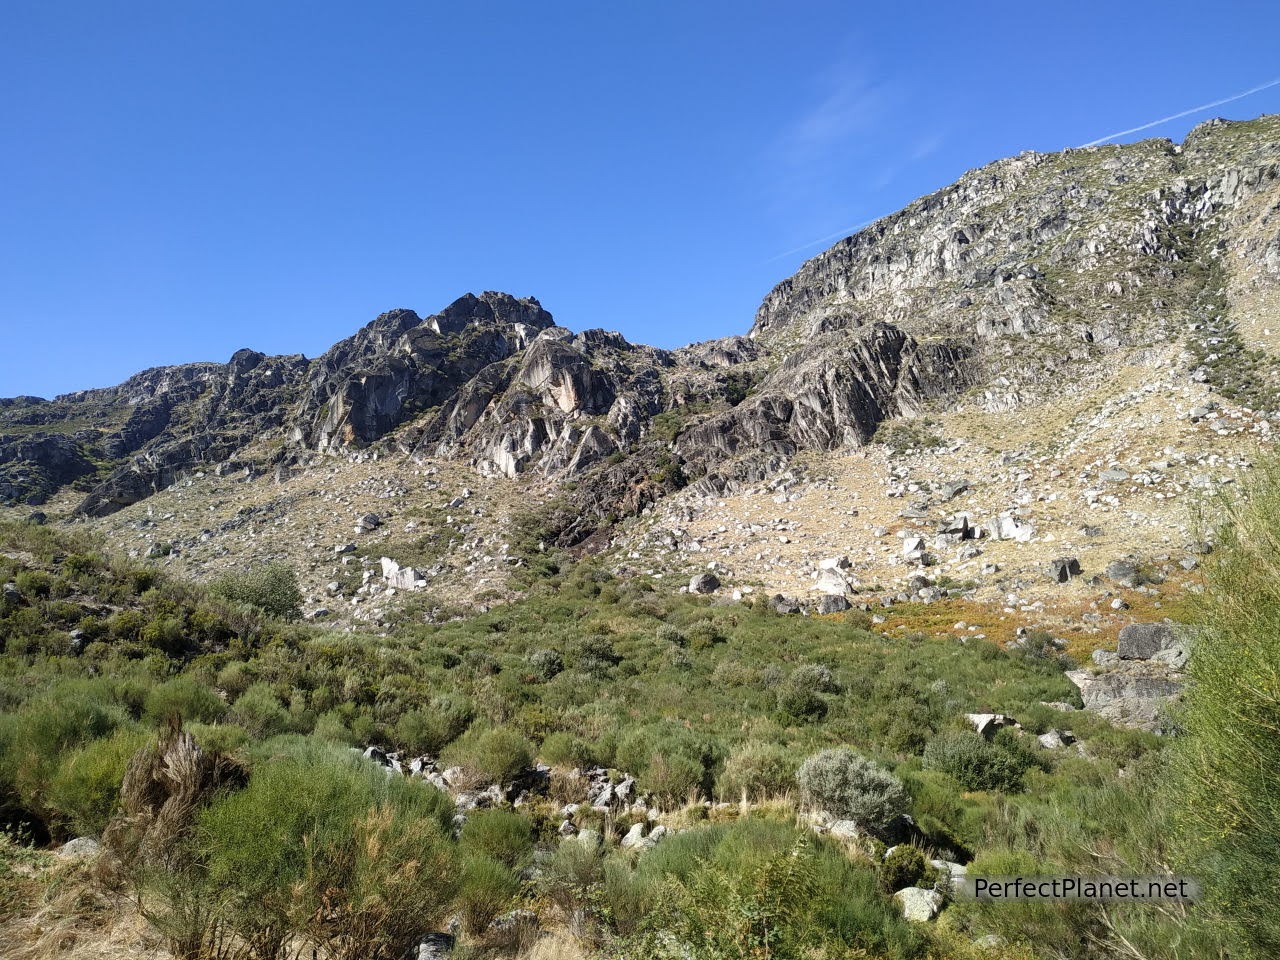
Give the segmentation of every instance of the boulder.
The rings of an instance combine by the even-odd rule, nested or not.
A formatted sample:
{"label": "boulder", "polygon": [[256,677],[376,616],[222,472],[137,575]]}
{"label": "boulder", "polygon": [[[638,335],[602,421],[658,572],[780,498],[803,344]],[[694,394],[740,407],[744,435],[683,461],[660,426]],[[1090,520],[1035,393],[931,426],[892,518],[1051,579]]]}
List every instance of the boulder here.
{"label": "boulder", "polygon": [[861,827],[853,820],[837,820],[830,824],[828,831],[835,838],[849,842],[859,839],[864,833]]}
{"label": "boulder", "polygon": [[848,591],[848,581],[842,573],[834,569],[826,569],[821,572],[815,583],[815,589],[825,594],[833,596],[842,596]]}
{"label": "boulder", "polygon": [[448,960],[453,950],[455,943],[455,937],[447,933],[439,932],[425,934],[416,950],[416,960]]}
{"label": "boulder", "polygon": [[1181,671],[1185,669],[1190,659],[1190,649],[1186,644],[1178,643],[1172,647],[1158,651],[1151,656],[1151,662],[1160,663],[1175,671]]}
{"label": "boulder", "polygon": [[1036,530],[1035,526],[1012,517],[998,517],[993,528],[994,535],[997,539],[1006,540],[1012,540],[1016,542],[1028,542],[1034,537]]}
{"label": "boulder", "polygon": [[990,738],[999,728],[1006,727],[1021,728],[1019,723],[1013,718],[1007,715],[990,713],[972,713],[966,715],[966,719],[974,728],[976,732],[985,737]]}
{"label": "boulder", "polygon": [[701,594],[710,594],[716,591],[721,585],[720,581],[714,574],[707,572],[694,575],[690,580],[688,589],[690,593]]}
{"label": "boulder", "polygon": [[818,614],[827,615],[841,613],[849,610],[851,605],[847,599],[842,596],[829,595],[823,597],[818,600],[815,609]]}
{"label": "boulder", "polygon": [[894,893],[893,898],[898,904],[905,919],[911,922],[929,922],[940,912],[943,902],[943,896],[935,890],[916,887],[909,887]]}
{"label": "boulder", "polygon": [[621,840],[619,845],[624,849],[629,849],[642,846],[646,838],[645,833],[647,825],[645,822],[637,822],[632,826]]}
{"label": "boulder", "polygon": [[1164,707],[1183,690],[1180,678],[1164,665],[1148,661],[1124,660],[1097,674],[1087,670],[1071,671],[1065,675],[1079,688],[1085,708],[1119,725],[1156,732],[1162,730]]}
{"label": "boulder", "polygon": [[1062,557],[1051,561],[1046,571],[1050,579],[1059,583],[1064,583],[1081,574],[1081,568],[1078,559],[1074,557]]}
{"label": "boulder", "polygon": [[1135,588],[1140,585],[1142,581],[1137,563],[1128,559],[1117,559],[1106,566],[1105,576],[1120,586],[1131,589]]}
{"label": "boulder", "polygon": [[69,841],[56,850],[56,856],[61,859],[75,860],[92,859],[99,855],[101,848],[99,842],[89,837],[78,837]]}
{"label": "boulder", "polygon": [[1045,733],[1038,736],[1037,741],[1042,748],[1049,749],[1061,749],[1076,742],[1074,735],[1069,731],[1060,731],[1056,729],[1051,729]]}
{"label": "boulder", "polygon": [[1117,652],[1120,658],[1127,660],[1148,660],[1161,651],[1173,648],[1178,644],[1178,639],[1172,627],[1166,623],[1134,623],[1126,626],[1120,631]]}

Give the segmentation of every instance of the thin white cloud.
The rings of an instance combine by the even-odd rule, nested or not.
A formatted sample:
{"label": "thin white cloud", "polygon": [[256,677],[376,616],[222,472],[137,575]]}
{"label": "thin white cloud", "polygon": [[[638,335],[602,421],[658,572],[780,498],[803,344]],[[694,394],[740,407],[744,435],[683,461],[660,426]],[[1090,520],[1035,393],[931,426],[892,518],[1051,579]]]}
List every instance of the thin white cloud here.
{"label": "thin white cloud", "polygon": [[908,158],[910,162],[918,162],[937,152],[944,142],[944,136],[940,133],[936,133],[917,140],[912,149]]}
{"label": "thin white cloud", "polygon": [[862,68],[845,62],[824,71],[815,81],[815,96],[779,132],[765,153],[765,168],[780,207],[806,206],[829,194],[832,186],[855,158],[865,153],[876,140],[877,127],[884,116],[891,98],[883,86],[869,81]]}
{"label": "thin white cloud", "polygon": [[1150,129],[1171,121],[1236,101],[1270,88],[1280,86],[1280,77],[1237,94],[1184,110],[1166,117],[1128,129],[1114,133],[1081,145],[1081,147],[1089,147],[1103,144],[1114,139]]}
{"label": "thin white cloud", "polygon": [[811,241],[800,246],[768,258],[762,263],[770,263],[803,251],[815,246],[837,239],[842,239],[849,236],[870,225],[875,220],[870,220]]}

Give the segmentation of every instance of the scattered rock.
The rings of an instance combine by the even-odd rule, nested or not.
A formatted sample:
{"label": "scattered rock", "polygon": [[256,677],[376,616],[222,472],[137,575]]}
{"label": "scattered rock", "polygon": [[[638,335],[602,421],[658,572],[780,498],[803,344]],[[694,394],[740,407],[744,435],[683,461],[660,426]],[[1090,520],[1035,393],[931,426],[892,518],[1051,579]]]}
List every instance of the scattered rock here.
{"label": "scattered rock", "polygon": [[712,573],[704,572],[694,575],[690,580],[688,589],[690,593],[701,594],[711,594],[721,587],[721,581]]}
{"label": "scattered rock", "polygon": [[817,602],[815,610],[818,614],[827,615],[841,613],[849,610],[851,606],[848,600],[843,596],[828,595],[820,598]]}
{"label": "scattered rock", "polygon": [[972,713],[965,716],[968,721],[980,735],[989,738],[999,729],[1003,727],[1010,727],[1021,730],[1021,725],[1013,718],[1007,715],[990,713]]}
{"label": "scattered rock", "polygon": [[64,859],[73,859],[77,860],[97,858],[101,850],[100,844],[96,840],[86,837],[77,837],[64,844],[55,851],[57,857]]}
{"label": "scattered rock", "polygon": [[916,887],[909,887],[894,893],[893,898],[898,904],[905,919],[911,922],[929,922],[940,912],[943,902],[943,895],[934,890]]}
{"label": "scattered rock", "polygon": [[1045,733],[1038,736],[1037,740],[1041,747],[1047,749],[1061,749],[1076,742],[1074,735],[1069,731],[1060,731],[1056,729],[1051,729]]}
{"label": "scattered rock", "polygon": [[1150,731],[1159,731],[1163,725],[1163,710],[1170,700],[1180,694],[1182,687],[1180,680],[1164,665],[1149,661],[1118,660],[1115,664],[1096,674],[1087,670],[1071,671],[1065,675],[1079,688],[1085,708],[1117,724]]}
{"label": "scattered rock", "polygon": [[1049,565],[1047,571],[1049,578],[1055,582],[1065,583],[1074,577],[1081,575],[1081,569],[1078,559],[1074,557],[1063,557],[1053,560]]}

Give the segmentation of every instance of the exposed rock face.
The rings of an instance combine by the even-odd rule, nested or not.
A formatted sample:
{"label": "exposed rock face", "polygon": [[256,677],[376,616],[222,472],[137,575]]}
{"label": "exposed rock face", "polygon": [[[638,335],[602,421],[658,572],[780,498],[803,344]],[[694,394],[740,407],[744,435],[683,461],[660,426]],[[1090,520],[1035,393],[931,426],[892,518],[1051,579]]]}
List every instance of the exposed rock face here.
{"label": "exposed rock face", "polygon": [[1174,647],[1179,642],[1172,628],[1167,624],[1160,623],[1136,624],[1125,626],[1119,634],[1117,652],[1120,658],[1128,660],[1148,660],[1161,651]]}
{"label": "exposed rock face", "polygon": [[[1179,263],[1198,254],[1194,234],[1234,215],[1256,216],[1259,211],[1242,209],[1249,197],[1274,189],[1279,168],[1274,117],[1248,124],[1205,124],[1195,129],[1181,147],[1163,139],[1046,154],[1028,152],[967,173],[959,181],[868,227],[807,262],[796,275],[777,285],[760,307],[750,336],[762,342],[802,341],[833,329],[856,329],[877,322],[893,323],[912,335],[950,336],[978,345],[1026,335],[1079,344],[1084,354],[1155,338],[1178,310],[1153,311],[1157,299],[1171,307],[1187,303]],[[1042,393],[1053,384],[1026,382],[1029,392]],[[1016,356],[1001,360],[1000,366],[1021,367]]]}
{"label": "exposed rock face", "polygon": [[706,468],[744,454],[788,457],[803,449],[828,451],[865,445],[883,420],[918,413],[925,401],[953,396],[967,385],[964,348],[958,344],[923,347],[896,327],[877,324],[859,337],[824,337],[792,353],[760,384],[755,395],[726,413],[689,430],[681,437],[679,448],[685,458]]}
{"label": "exposed rock face", "polygon": [[[1014,157],[988,165],[830,248],[773,289],[758,311],[751,334],[666,351],[632,344],[616,333],[564,330],[536,300],[497,293],[467,294],[429,318],[404,309],[385,313],[313,361],[240,350],[225,364],[191,364],[144,371],[115,388],[0,402],[0,500],[38,503],[70,483],[87,493],[80,510],[95,517],[140,500],[196,469],[236,465],[277,469],[281,482],[321,455],[352,455],[369,446],[425,459],[459,459],[486,476],[580,479],[557,536],[564,543],[593,543],[609,517],[636,512],[687,483],[714,494],[779,475],[800,452],[852,450],[869,442],[887,420],[920,416],[932,408],[971,405],[998,411],[1070,391],[1090,376],[1102,377],[1114,351],[1182,338],[1199,323],[1223,323],[1224,262],[1258,265],[1236,285],[1243,294],[1273,295],[1280,280],[1280,118],[1200,125],[1181,146],[1163,140]],[[1000,517],[990,532],[999,539],[1027,539],[1035,530],[1011,517]],[[1220,374],[1208,356],[1192,375],[1210,382]]]}
{"label": "exposed rock face", "polygon": [[1067,676],[1079,687],[1085,708],[1117,724],[1153,731],[1161,730],[1164,709],[1171,699],[1179,694],[1182,688],[1181,677],[1162,665],[1140,661],[1120,661],[1097,674],[1084,670],[1068,672]]}

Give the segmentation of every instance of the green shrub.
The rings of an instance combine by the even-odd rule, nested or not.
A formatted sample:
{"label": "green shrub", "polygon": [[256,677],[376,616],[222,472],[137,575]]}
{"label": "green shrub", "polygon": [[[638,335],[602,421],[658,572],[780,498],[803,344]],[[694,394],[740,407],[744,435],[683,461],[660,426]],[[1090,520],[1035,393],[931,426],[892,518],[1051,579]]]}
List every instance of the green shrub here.
{"label": "green shrub", "polygon": [[249,735],[243,728],[233,724],[215,724],[192,723],[184,725],[205,751],[215,751],[221,753],[230,754],[239,750],[249,742]]}
{"label": "green shrub", "polygon": [[840,688],[829,667],[819,664],[807,664],[796,668],[789,679],[790,684],[797,688],[808,688],[818,693],[835,694],[840,692]]}
{"label": "green shrub", "polygon": [[664,646],[671,645],[682,647],[687,645],[688,641],[684,634],[674,625],[665,623],[658,626],[655,633],[655,637],[658,643]]}
{"label": "green shrub", "polygon": [[726,638],[720,631],[714,621],[708,620],[701,620],[689,626],[685,631],[685,635],[689,648],[696,651],[707,650],[718,644],[725,642]]}
{"label": "green shrub", "polygon": [[407,711],[396,721],[392,738],[396,746],[411,753],[437,755],[443,747],[456,737],[461,727],[465,726],[466,720],[440,710],[429,709]]}
{"label": "green shrub", "polygon": [[879,873],[881,884],[889,893],[915,885],[924,875],[929,866],[922,852],[916,847],[906,844],[899,844],[889,851],[879,867]]}
{"label": "green shrub", "polygon": [[720,794],[730,800],[744,795],[749,799],[758,800],[785,793],[794,787],[797,767],[794,751],[776,744],[749,741],[733,751],[728,758],[718,784]]}
{"label": "green shrub", "polygon": [[51,594],[53,579],[47,572],[38,570],[24,570],[15,576],[15,583],[20,593],[27,598],[48,598]]}
{"label": "green shrub", "polygon": [[923,763],[926,769],[938,770],[953,777],[967,790],[998,790],[1013,792],[1021,789],[1023,776],[1028,765],[1025,757],[1016,756],[972,731],[944,731],[930,740],[923,753]]}
{"label": "green shrub", "polygon": [[706,771],[700,762],[692,758],[678,754],[667,756],[659,754],[652,757],[639,781],[645,790],[652,793],[661,805],[668,807],[676,806],[696,797],[703,787]]}
{"label": "green shrub", "polygon": [[668,803],[684,802],[691,790],[696,788],[708,794],[713,783],[713,774],[724,753],[721,744],[672,721],[662,721],[630,729],[618,744],[615,760],[618,767],[636,776],[642,788],[659,794]]}
{"label": "green shrub", "polygon": [[1231,505],[1207,572],[1208,585],[1196,615],[1199,631],[1189,669],[1191,681],[1177,721],[1182,733],[1172,741],[1176,766],[1172,791],[1185,865],[1202,879],[1210,907],[1245,948],[1257,956],[1280,956],[1280,918],[1270,881],[1280,852],[1280,735],[1280,544],[1280,463],[1273,458],[1259,465],[1241,500]]}
{"label": "green shrub", "polygon": [[235,701],[230,712],[231,719],[246,730],[254,739],[265,739],[286,732],[289,728],[289,716],[269,683],[257,682],[248,687]]}
{"label": "green shrub", "polygon": [[492,858],[482,855],[471,855],[463,866],[462,884],[457,903],[464,931],[473,936],[482,934],[497,916],[508,910],[520,889],[519,880],[509,867]]}
{"label": "green shrub", "polygon": [[118,729],[109,737],[93,741],[66,757],[53,776],[49,790],[48,803],[77,835],[99,836],[118,805],[124,772],[130,760],[149,740],[148,734],[136,728],[126,727]]}
{"label": "green shrub", "polygon": [[461,832],[460,841],[463,850],[469,854],[484,855],[511,868],[520,867],[532,851],[534,842],[531,822],[526,817],[508,810],[495,809],[477,811],[469,814]]}
{"label": "green shrub", "polygon": [[292,568],[283,564],[269,564],[246,572],[225,574],[213,583],[211,589],[227,599],[259,608],[270,616],[289,621],[298,619],[301,614],[300,606],[302,598],[296,574]]}
{"label": "green shrub", "polygon": [[673,958],[672,943],[687,945],[686,955],[712,959],[874,956],[894,960],[921,955],[922,938],[908,927],[879,890],[873,871],[850,861],[841,849],[789,824],[750,818],[727,826],[702,827],[670,838],[639,860],[630,882],[611,885],[632,904],[627,911],[643,910],[648,916],[625,956]]}
{"label": "green shrub", "polygon": [[311,734],[316,738],[325,741],[352,746],[357,745],[359,741],[342,713],[336,710],[326,712],[318,717]]}
{"label": "green shrub", "polygon": [[144,644],[172,656],[180,654],[186,645],[186,640],[182,620],[173,616],[158,616],[148,621],[139,632],[138,639]]}
{"label": "green shrub", "polygon": [[800,767],[796,777],[803,797],[807,802],[839,819],[847,819],[871,826],[883,825],[905,811],[907,806],[907,795],[901,781],[878,765],[847,748],[832,748],[810,756]]}
{"label": "green shrub", "polygon": [[534,752],[530,744],[519,732],[509,728],[498,727],[481,731],[472,730],[449,746],[445,753],[446,762],[466,767],[486,783],[508,784],[532,765]]}
{"label": "green shrub", "polygon": [[599,635],[591,635],[581,639],[575,646],[573,662],[576,668],[592,677],[601,678],[608,676],[610,669],[620,663],[622,658],[616,651],[611,641],[606,637]]}
{"label": "green shrub", "polygon": [[539,649],[528,655],[528,661],[531,672],[537,677],[543,680],[550,680],[562,672],[564,668],[563,659],[557,651],[549,649]]}
{"label": "green shrub", "polygon": [[144,715],[154,723],[165,723],[172,717],[178,717],[185,721],[199,723],[213,723],[220,719],[226,711],[226,704],[213,690],[189,677],[179,677],[152,688],[145,698]]}
{"label": "green shrub", "polygon": [[343,749],[300,738],[283,738],[259,746],[248,786],[212,804],[199,815],[196,845],[199,862],[206,864],[213,895],[229,905],[231,921],[239,935],[250,942],[274,942],[282,932],[294,931],[316,947],[339,958],[366,957],[397,960],[425,930],[443,918],[456,887],[457,859],[447,836],[453,810],[446,795],[426,785],[394,776]]}
{"label": "green shrub", "polygon": [[560,731],[551,734],[544,740],[538,754],[544,762],[553,766],[573,768],[581,768],[589,766],[596,762],[596,751],[589,742],[566,732]]}
{"label": "green shrub", "polygon": [[779,685],[776,696],[779,714],[784,722],[799,723],[810,723],[822,720],[828,712],[828,704],[813,687],[808,684],[805,677],[794,674]]}
{"label": "green shrub", "polygon": [[110,694],[102,684],[73,681],[60,684],[43,697],[26,703],[16,712],[0,715],[0,796],[7,786],[28,809],[46,819],[56,813],[49,796],[51,781],[69,752],[92,741],[106,736],[128,720],[121,707],[109,704]]}

